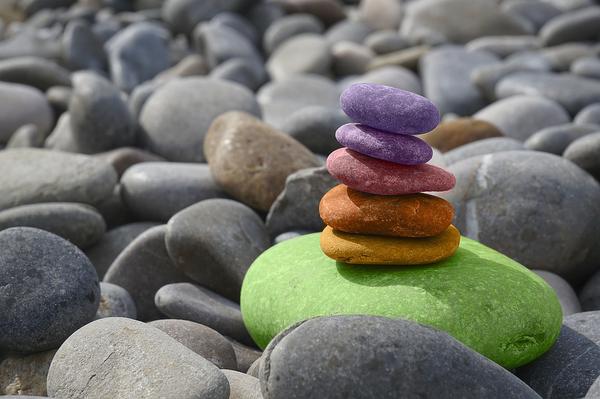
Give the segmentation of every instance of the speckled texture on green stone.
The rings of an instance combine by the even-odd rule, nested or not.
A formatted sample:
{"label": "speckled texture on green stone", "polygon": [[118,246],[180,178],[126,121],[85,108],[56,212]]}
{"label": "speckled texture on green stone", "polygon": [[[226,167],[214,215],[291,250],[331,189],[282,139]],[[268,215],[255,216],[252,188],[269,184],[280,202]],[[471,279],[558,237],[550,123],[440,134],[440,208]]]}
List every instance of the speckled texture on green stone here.
{"label": "speckled texture on green stone", "polygon": [[463,237],[459,248],[453,257],[431,266],[401,267],[348,265],[336,262],[322,254],[319,244],[319,232],[283,242],[266,251],[253,263],[244,280],[241,295],[241,308],[245,324],[257,344],[264,348],[275,335],[294,322],[320,315],[349,314],[365,314],[407,318],[445,331],[476,351],[505,367],[512,368],[528,363],[549,349],[559,335],[562,319],[561,308],[554,291],[539,277],[511,259],[475,241]]}

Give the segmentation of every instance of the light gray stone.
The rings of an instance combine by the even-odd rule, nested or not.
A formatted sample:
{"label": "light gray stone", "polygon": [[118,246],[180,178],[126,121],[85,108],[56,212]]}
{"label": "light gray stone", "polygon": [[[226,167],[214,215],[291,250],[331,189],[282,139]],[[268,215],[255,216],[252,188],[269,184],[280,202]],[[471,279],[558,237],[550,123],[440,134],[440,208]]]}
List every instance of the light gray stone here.
{"label": "light gray stone", "polygon": [[544,128],[535,133],[526,140],[524,144],[527,149],[552,153],[558,155],[562,155],[566,148],[574,141],[584,136],[594,132],[600,132],[600,126],[592,125],[578,125],[571,123]]}
{"label": "light gray stone", "polygon": [[581,312],[581,306],[577,296],[570,284],[561,277],[554,273],[542,270],[532,270],[538,275],[544,279],[555,291],[561,305],[563,316],[567,316],[573,314]]}
{"label": "light gray stone", "polygon": [[17,129],[26,124],[33,124],[44,134],[48,133],[52,127],[53,119],[52,110],[45,97],[41,92],[34,88],[23,85],[0,82],[0,103],[3,105],[0,109],[0,143],[6,143]]}
{"label": "light gray stone", "polygon": [[330,75],[332,60],[332,55],[328,44],[322,36],[316,34],[304,33],[293,37],[281,44],[270,56],[267,63],[267,69],[271,76],[275,80],[281,80],[294,75],[303,74]]}
{"label": "light gray stone", "polygon": [[137,317],[137,312],[134,301],[130,294],[123,288],[114,284],[104,282],[100,282],[100,301],[97,313],[96,314],[95,319],[99,319],[109,317],[122,317],[134,319]]}
{"label": "light gray stone", "polygon": [[443,154],[444,159],[447,165],[450,165],[465,159],[476,156],[506,151],[521,150],[525,150],[523,143],[515,139],[507,137],[495,137],[471,142],[451,150]]}

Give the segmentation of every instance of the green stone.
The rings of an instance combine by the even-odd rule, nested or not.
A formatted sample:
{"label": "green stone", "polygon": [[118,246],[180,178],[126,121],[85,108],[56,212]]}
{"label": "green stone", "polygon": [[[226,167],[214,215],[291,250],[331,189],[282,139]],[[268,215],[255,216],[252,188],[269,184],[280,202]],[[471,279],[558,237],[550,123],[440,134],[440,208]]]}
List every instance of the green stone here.
{"label": "green stone", "polygon": [[454,256],[437,264],[411,267],[350,265],[334,261],[322,253],[319,242],[320,233],[316,233],[285,241],[269,249],[256,259],[246,275],[241,292],[241,308],[245,324],[256,343],[263,349],[274,336],[293,323],[316,316],[343,314],[366,314],[410,319],[445,331],[467,346],[507,368],[514,368],[532,361],[550,348],[558,336],[562,321],[561,307],[553,290],[539,277],[515,261],[473,240],[462,237],[460,246]]}

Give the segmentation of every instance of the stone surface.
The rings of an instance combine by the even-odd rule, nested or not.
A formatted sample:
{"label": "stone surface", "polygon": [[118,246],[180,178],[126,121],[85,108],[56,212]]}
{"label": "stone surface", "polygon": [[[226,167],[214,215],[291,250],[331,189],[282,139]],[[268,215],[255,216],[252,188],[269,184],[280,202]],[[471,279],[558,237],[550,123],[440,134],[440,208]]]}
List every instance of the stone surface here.
{"label": "stone surface", "polygon": [[[554,272],[576,285],[595,269],[600,256],[593,238],[599,234],[597,224],[593,221],[600,211],[600,187],[594,179],[571,162],[557,156],[541,152],[523,151],[509,151],[469,158],[449,166],[449,172],[456,174],[458,185],[451,191],[441,195],[452,203],[455,209],[454,223],[463,234],[495,249],[531,268]],[[563,216],[556,218],[557,213]]]}
{"label": "stone surface", "polygon": [[453,397],[468,398],[539,398],[535,392],[508,371],[469,349],[445,333],[407,320],[367,316],[331,316],[311,319],[294,325],[277,336],[267,348],[260,372],[261,386],[266,399],[310,397],[316,391],[328,398],[349,398],[353,399],[374,398],[422,397],[433,398]]}
{"label": "stone surface", "polygon": [[0,338],[0,349],[4,352],[36,352],[56,348],[72,333],[80,327],[92,320],[97,309],[100,295],[97,275],[91,263],[79,249],[65,240],[53,234],[38,229],[23,227],[19,227],[0,231],[0,284],[3,288],[3,294],[0,298],[0,306],[3,310],[3,316],[0,320],[0,329],[4,332]]}
{"label": "stone surface", "polygon": [[467,51],[464,47],[456,46],[441,46],[430,51],[420,59],[419,66],[423,82],[424,93],[438,108],[441,114],[454,113],[463,116],[469,116],[485,106],[486,102],[483,94],[471,80],[471,73],[479,67],[496,64],[499,60],[493,54],[485,52]]}
{"label": "stone surface", "polygon": [[401,22],[403,15],[403,10],[402,3],[395,0],[365,0],[360,2],[358,18],[370,27],[377,30],[397,30]]}
{"label": "stone surface", "polygon": [[350,188],[367,193],[383,195],[399,195],[415,193],[426,191],[446,191],[454,187],[456,181],[453,175],[438,167],[429,164],[413,165],[403,165],[375,159],[348,149],[342,148],[331,153],[327,160],[327,169],[332,175]]}
{"label": "stone surface", "polygon": [[163,2],[161,13],[162,19],[169,24],[171,29],[178,33],[190,34],[199,22],[205,21],[209,20],[218,14],[223,11],[238,11],[245,5],[246,1],[242,0],[216,0],[204,1],[200,3],[193,0],[168,0]]}
{"label": "stone surface", "polygon": [[519,35],[515,36],[490,36],[480,37],[470,41],[465,47],[471,51],[486,51],[494,54],[499,57],[504,58],[514,53],[525,51],[537,50],[541,47],[541,43],[537,36]]}
{"label": "stone surface", "polygon": [[532,270],[538,275],[544,279],[555,291],[561,305],[563,316],[568,316],[568,315],[581,312],[581,306],[575,292],[568,282],[561,277],[554,273],[541,270]]}
{"label": "stone surface", "polygon": [[210,78],[228,80],[242,85],[253,91],[259,88],[264,83],[267,78],[267,73],[261,60],[247,59],[237,57],[239,58],[232,58],[224,62],[212,70],[210,74]]}
{"label": "stone surface", "polygon": [[[293,323],[315,316],[337,314],[365,314],[407,318],[445,331],[468,346],[507,368],[524,364],[536,358],[550,347],[558,335],[562,318],[559,303],[552,289],[539,277],[505,256],[467,238],[461,239],[461,246],[450,259],[431,266],[407,267],[388,267],[346,265],[327,258],[319,247],[319,234],[312,234],[281,243],[263,254],[250,269],[243,287],[241,307],[246,325],[259,346],[265,347],[274,336]],[[456,319],[469,322],[455,324]],[[517,320],[529,320],[523,324]]]}
{"label": "stone surface", "polygon": [[545,48],[540,51],[542,56],[548,60],[552,66],[553,70],[560,71],[568,71],[573,62],[582,57],[592,56],[596,56],[596,50],[590,44],[582,43],[567,43],[559,45]]}
{"label": "stone surface", "polygon": [[24,85],[5,83],[0,83],[0,101],[3,105],[0,111],[0,143],[5,144],[17,129],[26,124],[33,124],[45,134],[51,129],[53,117],[51,108],[42,93],[35,89]]}
{"label": "stone surface", "polygon": [[375,158],[395,163],[407,165],[415,165],[428,162],[433,156],[432,148],[424,141],[419,138],[409,135],[389,133],[381,130],[375,129],[365,125],[352,123],[341,126],[336,132],[336,138],[338,142],[344,146],[362,154]]}
{"label": "stone surface", "polygon": [[313,15],[323,22],[327,27],[345,18],[345,13],[344,9],[340,3],[334,0],[277,0],[277,3],[281,4],[287,13],[305,13]]}
{"label": "stone surface", "polygon": [[365,40],[364,44],[377,54],[385,54],[404,49],[410,46],[409,45],[408,41],[397,32],[390,30],[377,30],[369,35]]}
{"label": "stone surface", "polygon": [[320,216],[325,224],[343,232],[352,233],[405,237],[430,237],[443,233],[451,223],[454,214],[451,204],[440,198],[426,194],[418,194],[399,196],[381,196],[369,194],[353,190],[343,185],[338,185],[329,191],[322,197],[319,208]]}
{"label": "stone surface", "polygon": [[407,68],[411,70],[415,70],[419,69],[419,63],[422,57],[428,53],[431,49],[431,46],[427,45],[419,45],[378,56],[374,59],[368,67],[370,71],[384,67],[397,66]]}
{"label": "stone surface", "polygon": [[[205,135],[214,118],[227,111],[237,110],[260,116],[260,108],[251,92],[242,86],[231,82],[195,77],[173,79],[157,90],[148,100],[144,106],[140,118],[140,123],[146,132],[145,138],[151,151],[171,161],[186,162],[204,162],[204,155],[202,149]],[[185,97],[185,101],[179,101]]]}
{"label": "stone surface", "polygon": [[107,56],[102,41],[86,23],[76,20],[67,24],[61,40],[62,52],[62,57],[66,65],[73,70],[85,70],[104,71],[107,67]]}
{"label": "stone surface", "polygon": [[158,156],[147,151],[134,147],[122,147],[101,153],[95,154],[95,157],[104,160],[112,165],[117,172],[120,178],[126,170],[135,164],[149,162],[159,162],[164,161],[164,158]]}
{"label": "stone surface", "polygon": [[335,24],[327,30],[324,36],[328,44],[332,47],[341,42],[351,42],[357,44],[362,44],[366,38],[373,30],[370,26],[359,20],[346,19]]}
{"label": "stone surface", "polygon": [[577,113],[574,119],[574,123],[583,125],[588,124],[600,125],[600,104],[592,104],[585,107]]}
{"label": "stone surface", "polygon": [[218,399],[227,399],[229,394],[227,379],[213,364],[188,349],[158,329],[134,320],[122,318],[108,318],[95,321],[80,329],[67,340],[57,352],[52,362],[48,375],[48,392],[50,396],[64,398],[78,398],[82,396],[87,398],[126,397],[146,398],[167,397],[189,398],[208,397]]}
{"label": "stone surface", "polygon": [[552,153],[558,155],[562,155],[566,148],[574,141],[593,132],[600,132],[600,126],[592,125],[580,125],[569,123],[545,128],[537,132],[528,138],[524,144],[527,149]]}
{"label": "stone surface", "polygon": [[500,100],[484,108],[475,114],[474,118],[488,122],[497,127],[504,135],[518,140],[525,141],[533,134],[547,127],[564,124],[570,122],[570,117],[561,105],[549,99],[537,96],[527,95],[517,95]]}
{"label": "stone surface", "polygon": [[141,220],[166,222],[179,211],[202,200],[213,198],[221,198],[227,196],[214,181],[208,165],[195,163],[154,162],[131,166],[121,178],[122,194],[123,200],[129,209]]}
{"label": "stone surface", "polygon": [[336,149],[340,148],[340,144],[336,141],[335,132],[338,127],[351,121],[341,110],[336,108],[319,106],[308,106],[301,108],[294,112],[287,118],[283,124],[283,131],[287,133],[316,154],[327,154]]}
{"label": "stone surface", "polygon": [[74,155],[38,149],[13,149],[0,152],[0,170],[7,172],[0,174],[0,210],[26,204],[45,202],[80,202],[94,205],[110,195],[116,183],[116,174],[112,167],[108,164],[83,155]]}
{"label": "stone surface", "polygon": [[237,367],[236,356],[232,346],[227,339],[216,331],[206,326],[188,320],[167,319],[153,321],[148,324],[164,332],[188,348],[212,363],[219,368],[234,369]]}
{"label": "stone surface", "polygon": [[549,2],[536,1],[510,0],[502,2],[501,7],[502,11],[506,13],[529,23],[532,29],[537,32],[546,22],[561,14],[561,10]]}
{"label": "stone surface", "polygon": [[585,77],[590,78],[600,79],[600,59],[596,57],[582,57],[573,62],[570,67],[570,70],[573,74]]}
{"label": "stone surface", "polygon": [[106,226],[102,217],[93,207],[83,204],[54,202],[17,206],[0,212],[0,231],[13,227],[31,227],[47,231],[57,235],[69,241],[80,248],[85,249],[99,240],[105,232]]}
{"label": "stone surface", "polygon": [[261,356],[262,352],[254,348],[247,346],[236,341],[232,339],[229,339],[235,353],[237,361],[237,370],[244,373],[247,372],[251,365]]}
{"label": "stone surface", "polygon": [[267,64],[267,69],[271,76],[275,80],[280,80],[296,74],[308,74],[327,75],[329,74],[332,61],[331,53],[328,44],[321,35],[309,33],[305,33],[295,36],[283,42],[273,53],[270,57]]}
{"label": "stone surface", "polygon": [[232,370],[222,370],[223,374],[228,378],[230,389],[230,399],[262,399],[263,397],[261,390],[260,383],[258,379],[244,373]]}
{"label": "stone surface", "polygon": [[363,45],[349,41],[341,41],[333,45],[331,51],[333,59],[333,70],[337,76],[344,76],[361,74],[366,72],[374,56],[373,52],[367,47]]}
{"label": "stone surface", "polygon": [[396,237],[346,233],[327,226],[321,234],[321,248],[325,255],[339,262],[360,265],[398,265],[402,266],[431,264],[439,262],[451,257],[459,246],[460,238],[460,233],[454,226],[450,226],[440,234],[432,237],[416,238]]}
{"label": "stone surface", "polygon": [[143,321],[161,318],[161,314],[154,304],[154,296],[158,289],[165,285],[189,280],[173,263],[168,255],[165,245],[166,226],[162,225],[148,229],[135,238],[119,255],[113,262],[104,275],[103,281],[123,287],[131,294],[136,306],[138,319]]}
{"label": "stone surface", "polygon": [[296,229],[306,230],[314,232],[322,230],[323,224],[318,212],[319,202],[324,194],[337,184],[336,179],[330,175],[325,167],[303,169],[294,173],[287,178],[285,187],[273,204],[266,218],[266,226],[272,237]]}
{"label": "stone surface", "polygon": [[476,141],[489,138],[502,136],[502,133],[492,124],[485,121],[472,118],[455,118],[457,119],[446,120],[441,123],[432,131],[421,136],[422,139],[430,145],[444,153],[451,150],[466,144]]}
{"label": "stone surface", "polygon": [[54,62],[40,57],[18,57],[0,61],[0,81],[26,85],[34,87],[40,90],[44,91],[53,86],[71,86],[71,80],[70,72]]}
{"label": "stone surface", "polygon": [[342,109],[354,122],[363,124],[373,128],[395,133],[410,134],[424,133],[434,128],[440,122],[440,115],[435,106],[426,98],[410,92],[382,85],[358,83],[349,87],[341,94],[340,101]]}
{"label": "stone surface", "polygon": [[15,398],[32,397],[27,395],[47,395],[46,383],[46,379],[49,367],[56,350],[51,350],[27,355],[12,354],[3,359],[0,363],[0,392],[4,395],[16,395],[11,397]]}
{"label": "stone surface", "polygon": [[215,181],[223,190],[233,197],[258,210],[267,211],[284,187],[287,176],[301,169],[318,166],[319,162],[308,149],[295,140],[251,115],[239,112],[228,112],[215,119],[205,136],[204,153]]}
{"label": "stone surface", "polygon": [[276,50],[280,45],[294,36],[307,33],[319,34],[323,32],[324,28],[323,24],[314,16],[307,14],[294,14],[285,16],[277,20],[270,25],[266,31],[263,38],[263,49],[269,54]]}
{"label": "stone surface", "polygon": [[468,158],[476,156],[506,151],[525,150],[526,148],[522,142],[512,138],[506,137],[496,137],[492,138],[484,139],[463,145],[447,152],[443,154],[446,165],[450,165]]}
{"label": "stone surface", "polygon": [[597,40],[599,35],[597,29],[600,24],[600,7],[596,6],[586,7],[557,16],[546,23],[539,32],[541,38],[546,46],[550,46],[570,42],[581,42]]}
{"label": "stone surface", "polygon": [[388,65],[375,68],[364,74],[359,76],[346,78],[339,82],[342,87],[345,88],[356,83],[367,83],[380,84],[392,87],[422,95],[422,88],[420,78],[412,71],[404,67],[395,65]]}
{"label": "stone surface", "polygon": [[579,299],[581,306],[584,311],[591,311],[600,310],[600,273],[595,272],[585,283],[582,287],[579,293]]}
{"label": "stone surface", "polygon": [[44,145],[45,135],[36,125],[32,124],[26,124],[17,129],[10,138],[6,144],[6,148],[42,148]]}
{"label": "stone surface", "polygon": [[563,157],[574,163],[597,179],[600,179],[600,126],[595,133],[591,133],[572,142],[564,151]]}
{"label": "stone surface", "polygon": [[134,301],[130,294],[122,287],[106,282],[100,282],[100,301],[98,310],[95,318],[97,319],[109,317],[124,317],[134,319],[137,317],[137,312]]}
{"label": "stone surface", "polygon": [[213,199],[200,202],[182,210],[169,220],[165,241],[169,255],[178,268],[195,281],[212,290],[233,300],[239,300],[239,291],[246,271],[255,258],[270,246],[270,239],[264,224],[258,215],[248,207],[238,202],[225,199]]}
{"label": "stone surface", "polygon": [[238,304],[207,289],[197,285],[188,283],[164,285],[157,293],[155,300],[157,307],[168,317],[190,320],[212,328],[222,334],[233,338],[247,344],[253,344],[244,324]]}

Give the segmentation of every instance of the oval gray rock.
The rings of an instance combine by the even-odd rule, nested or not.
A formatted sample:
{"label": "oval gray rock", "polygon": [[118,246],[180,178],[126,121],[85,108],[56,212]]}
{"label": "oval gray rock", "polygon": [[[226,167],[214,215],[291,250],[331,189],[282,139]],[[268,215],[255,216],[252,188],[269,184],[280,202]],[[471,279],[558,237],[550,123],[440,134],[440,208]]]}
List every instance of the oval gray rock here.
{"label": "oval gray rock", "polygon": [[17,129],[26,124],[33,124],[45,134],[51,129],[53,122],[53,114],[49,104],[44,95],[38,90],[28,86],[16,84],[0,82],[0,103],[2,103],[2,108],[0,108],[0,143],[6,143]]}
{"label": "oval gray rock", "polygon": [[71,86],[71,80],[70,71],[60,66],[54,62],[40,57],[18,57],[0,61],[0,81],[15,83],[34,87],[40,90],[44,91],[53,86]]}
{"label": "oval gray rock", "polygon": [[579,293],[579,298],[583,311],[593,311],[600,310],[600,273],[596,272],[588,279],[581,289]]}
{"label": "oval gray rock", "polygon": [[600,125],[600,103],[598,104],[592,104],[584,108],[579,112],[577,114],[574,119],[574,123],[583,125],[588,124]]}
{"label": "oval gray rock", "polygon": [[600,179],[600,126],[598,132],[589,134],[574,141],[565,149],[563,157],[574,163],[593,176],[598,180]]}
{"label": "oval gray rock", "polygon": [[285,128],[284,131],[304,145],[314,153],[326,155],[333,151],[341,146],[335,138],[335,132],[341,125],[352,122],[339,108],[330,108],[319,106],[304,107],[291,114],[286,120],[284,124]]}
{"label": "oval gray rock", "polygon": [[571,123],[567,124],[547,127],[535,133],[526,140],[524,144],[527,149],[552,153],[558,155],[562,155],[566,148],[574,141],[593,132],[600,131],[600,126],[590,125],[579,125]]}
{"label": "oval gray rock", "polygon": [[331,51],[328,44],[321,35],[306,33],[294,36],[282,43],[271,55],[267,63],[267,69],[274,80],[281,80],[294,75],[301,74],[329,75],[332,61]]}
{"label": "oval gray rock", "polygon": [[598,40],[598,26],[600,26],[600,7],[596,6],[586,7],[559,15],[547,22],[538,33],[546,46],[550,46],[570,42],[581,42]]}
{"label": "oval gray rock", "polygon": [[124,317],[134,319],[137,317],[137,313],[134,301],[130,294],[122,287],[106,282],[100,282],[100,301],[98,310],[95,319],[110,317]]}
{"label": "oval gray rock", "polygon": [[324,28],[323,24],[315,17],[309,14],[293,14],[282,17],[271,24],[265,32],[263,38],[263,47],[266,53],[269,54],[276,50],[278,46],[292,37],[300,34],[309,33],[320,34],[323,32]]}
{"label": "oval gray rock", "polygon": [[263,397],[261,391],[260,383],[258,379],[247,374],[232,370],[222,370],[223,374],[228,378],[230,389],[230,399],[262,399]]}
{"label": "oval gray rock", "polygon": [[506,137],[493,137],[468,143],[453,149],[443,154],[443,158],[447,165],[452,164],[471,157],[498,152],[518,150],[525,150],[523,143],[512,138]]}

